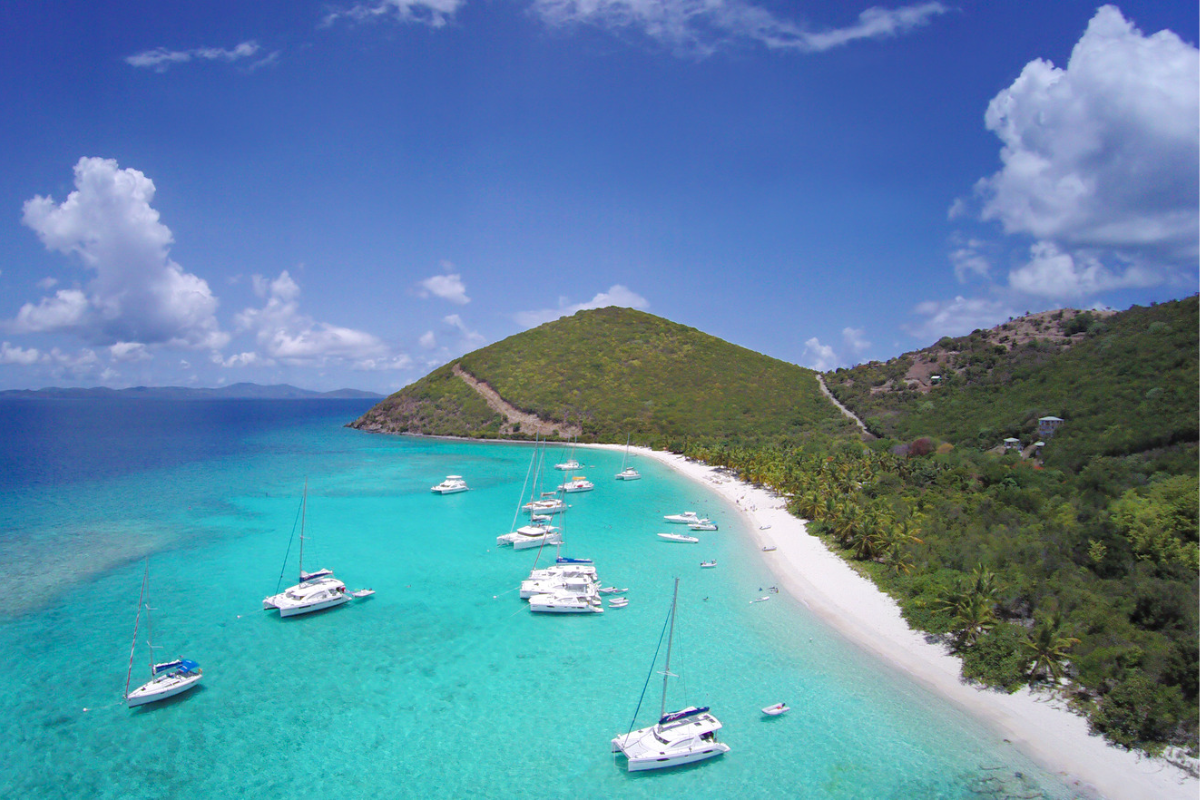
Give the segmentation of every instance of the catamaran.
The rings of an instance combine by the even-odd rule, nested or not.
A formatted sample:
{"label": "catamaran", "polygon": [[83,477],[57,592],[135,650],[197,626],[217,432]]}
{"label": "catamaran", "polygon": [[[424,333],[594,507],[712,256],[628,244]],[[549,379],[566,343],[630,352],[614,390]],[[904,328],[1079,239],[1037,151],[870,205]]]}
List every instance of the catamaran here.
{"label": "catamaran", "polygon": [[558,490],[565,493],[578,493],[592,491],[594,488],[594,483],[588,480],[583,476],[573,476],[570,480],[558,486]]}
{"label": "catamaran", "polygon": [[432,492],[443,495],[468,491],[470,489],[461,475],[449,475],[440,483],[430,488]]}
{"label": "catamaran", "polygon": [[[162,647],[152,644],[151,608],[148,596],[149,561],[147,557],[146,567],[135,625],[124,698],[128,706],[133,707],[169,698],[195,687],[202,678],[202,670],[197,662],[180,658],[168,662],[154,663],[153,650]],[[151,680],[130,692],[134,653],[136,649],[138,628],[143,607],[147,617],[147,643],[150,653],[149,657]]]}
{"label": "catamaran", "polygon": [[539,547],[545,544],[558,544],[562,542],[560,528],[539,522],[533,524],[519,527],[516,531],[498,536],[497,541],[497,546],[511,545],[516,550],[528,549],[534,547]]}
{"label": "catamaran", "polygon": [[626,466],[630,441],[630,437],[627,437],[627,443],[623,458],[622,471],[615,475],[615,479],[627,481],[639,480],[641,477],[639,472],[632,466]]}
{"label": "catamaran", "polygon": [[345,584],[334,576],[331,570],[323,568],[309,574],[303,571],[304,531],[306,511],[307,485],[306,481],[301,509],[299,571],[299,583],[280,593],[263,598],[263,610],[278,609],[281,617],[301,615],[337,606],[349,601],[355,596],[364,597],[374,593],[368,589],[353,593],[347,592]]}
{"label": "catamaran", "polygon": [[671,713],[665,711],[668,678],[674,676],[670,671],[670,667],[677,601],[679,579],[676,578],[670,617],[670,630],[663,681],[662,700],[658,722],[652,726],[626,733],[611,740],[611,752],[626,755],[628,771],[637,771],[667,768],[695,762],[718,756],[729,751],[729,746],[716,740],[716,732],[723,726],[707,707],[690,707]]}

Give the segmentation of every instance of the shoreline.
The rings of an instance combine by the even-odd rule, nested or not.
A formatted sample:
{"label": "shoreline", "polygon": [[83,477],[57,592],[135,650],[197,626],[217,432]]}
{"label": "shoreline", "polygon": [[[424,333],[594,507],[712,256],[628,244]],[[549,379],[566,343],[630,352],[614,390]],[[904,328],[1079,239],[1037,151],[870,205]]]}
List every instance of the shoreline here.
{"label": "shoreline", "polygon": [[[1119,748],[1088,732],[1088,721],[1045,693],[1034,693],[1027,686],[1012,695],[966,683],[960,678],[960,663],[943,645],[927,642],[923,633],[909,628],[896,602],[806,531],[806,522],[790,514],[783,499],[768,490],[734,478],[722,469],[688,460],[678,454],[630,446],[629,453],[651,458],[732,503],[748,523],[750,539],[782,588],[855,645],[969,713],[1081,795],[1123,800],[1194,800],[1200,793],[1200,781],[1161,758],[1152,758]],[[623,451],[624,445],[591,444],[581,446]],[[763,546],[775,546],[775,551],[763,552]]]}

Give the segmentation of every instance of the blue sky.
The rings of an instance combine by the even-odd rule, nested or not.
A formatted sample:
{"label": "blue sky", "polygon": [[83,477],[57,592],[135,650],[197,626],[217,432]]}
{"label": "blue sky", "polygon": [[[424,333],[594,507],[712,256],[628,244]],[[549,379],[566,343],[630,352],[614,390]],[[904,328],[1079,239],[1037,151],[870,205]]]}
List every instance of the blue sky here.
{"label": "blue sky", "polygon": [[0,154],[0,389],[52,386],[221,385],[242,381],[390,392],[465,352],[583,307],[634,306],[781,359],[821,369],[889,357],[1023,313],[1064,306],[1121,308],[1192,295],[1198,287],[1200,130],[1196,2],[870,3],[755,0],[405,0],[90,4],[48,1],[0,7]]}

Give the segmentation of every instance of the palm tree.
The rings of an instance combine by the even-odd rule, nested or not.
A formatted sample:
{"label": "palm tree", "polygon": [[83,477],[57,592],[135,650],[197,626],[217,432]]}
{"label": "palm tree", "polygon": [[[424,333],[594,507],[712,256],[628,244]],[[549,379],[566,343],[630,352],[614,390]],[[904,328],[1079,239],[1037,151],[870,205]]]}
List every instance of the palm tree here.
{"label": "palm tree", "polygon": [[1062,634],[1063,619],[1060,613],[1056,612],[1045,619],[1031,632],[1026,634],[1024,645],[1032,651],[1033,661],[1028,674],[1031,682],[1043,679],[1050,679],[1056,682],[1062,678],[1065,672],[1065,663],[1071,647],[1081,640]]}

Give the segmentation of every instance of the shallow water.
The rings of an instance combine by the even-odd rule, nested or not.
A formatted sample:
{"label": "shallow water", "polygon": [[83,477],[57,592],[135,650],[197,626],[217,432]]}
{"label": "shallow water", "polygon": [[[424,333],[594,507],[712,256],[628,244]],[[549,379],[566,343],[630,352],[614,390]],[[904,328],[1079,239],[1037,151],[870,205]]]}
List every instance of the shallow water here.
{"label": "shallow water", "polygon": [[[283,797],[313,788],[347,797],[664,797],[700,790],[714,798],[947,798],[1070,795],[1066,788],[962,713],[858,651],[783,593],[754,604],[772,579],[725,502],[647,458],[635,460],[644,480],[617,483],[621,452],[576,451],[596,491],[569,496],[565,555],[594,557],[602,581],[629,588],[629,606],[599,615],[532,616],[515,592],[537,552],[495,548],[495,536],[510,531],[524,488],[533,446],[374,436],[341,427],[366,407],[357,401],[282,404],[251,401],[139,404],[0,404],[0,557],[15,589],[0,616],[6,658],[0,664],[0,733],[8,747],[0,771],[0,797]],[[661,676],[650,668],[676,576],[682,578],[668,709],[710,704],[733,751],[716,761],[658,773],[628,774],[609,750],[609,739],[626,731],[650,674],[638,726],[652,722],[660,706]],[[193,657],[206,671],[199,690],[132,711],[121,703],[145,555],[149,554],[156,655]],[[285,620],[261,609],[261,598],[294,581],[298,542],[283,570],[305,480],[308,485],[304,568],[332,567],[350,588],[373,587],[377,595],[326,612]],[[722,526],[695,545],[663,542],[661,515],[688,509],[715,517]],[[463,474],[473,491],[441,497],[428,491],[447,474]],[[144,682],[148,657],[143,634],[134,661],[134,681]],[[780,718],[763,717],[759,709],[784,699],[794,710]],[[544,488],[551,489],[565,474],[551,471]]]}

